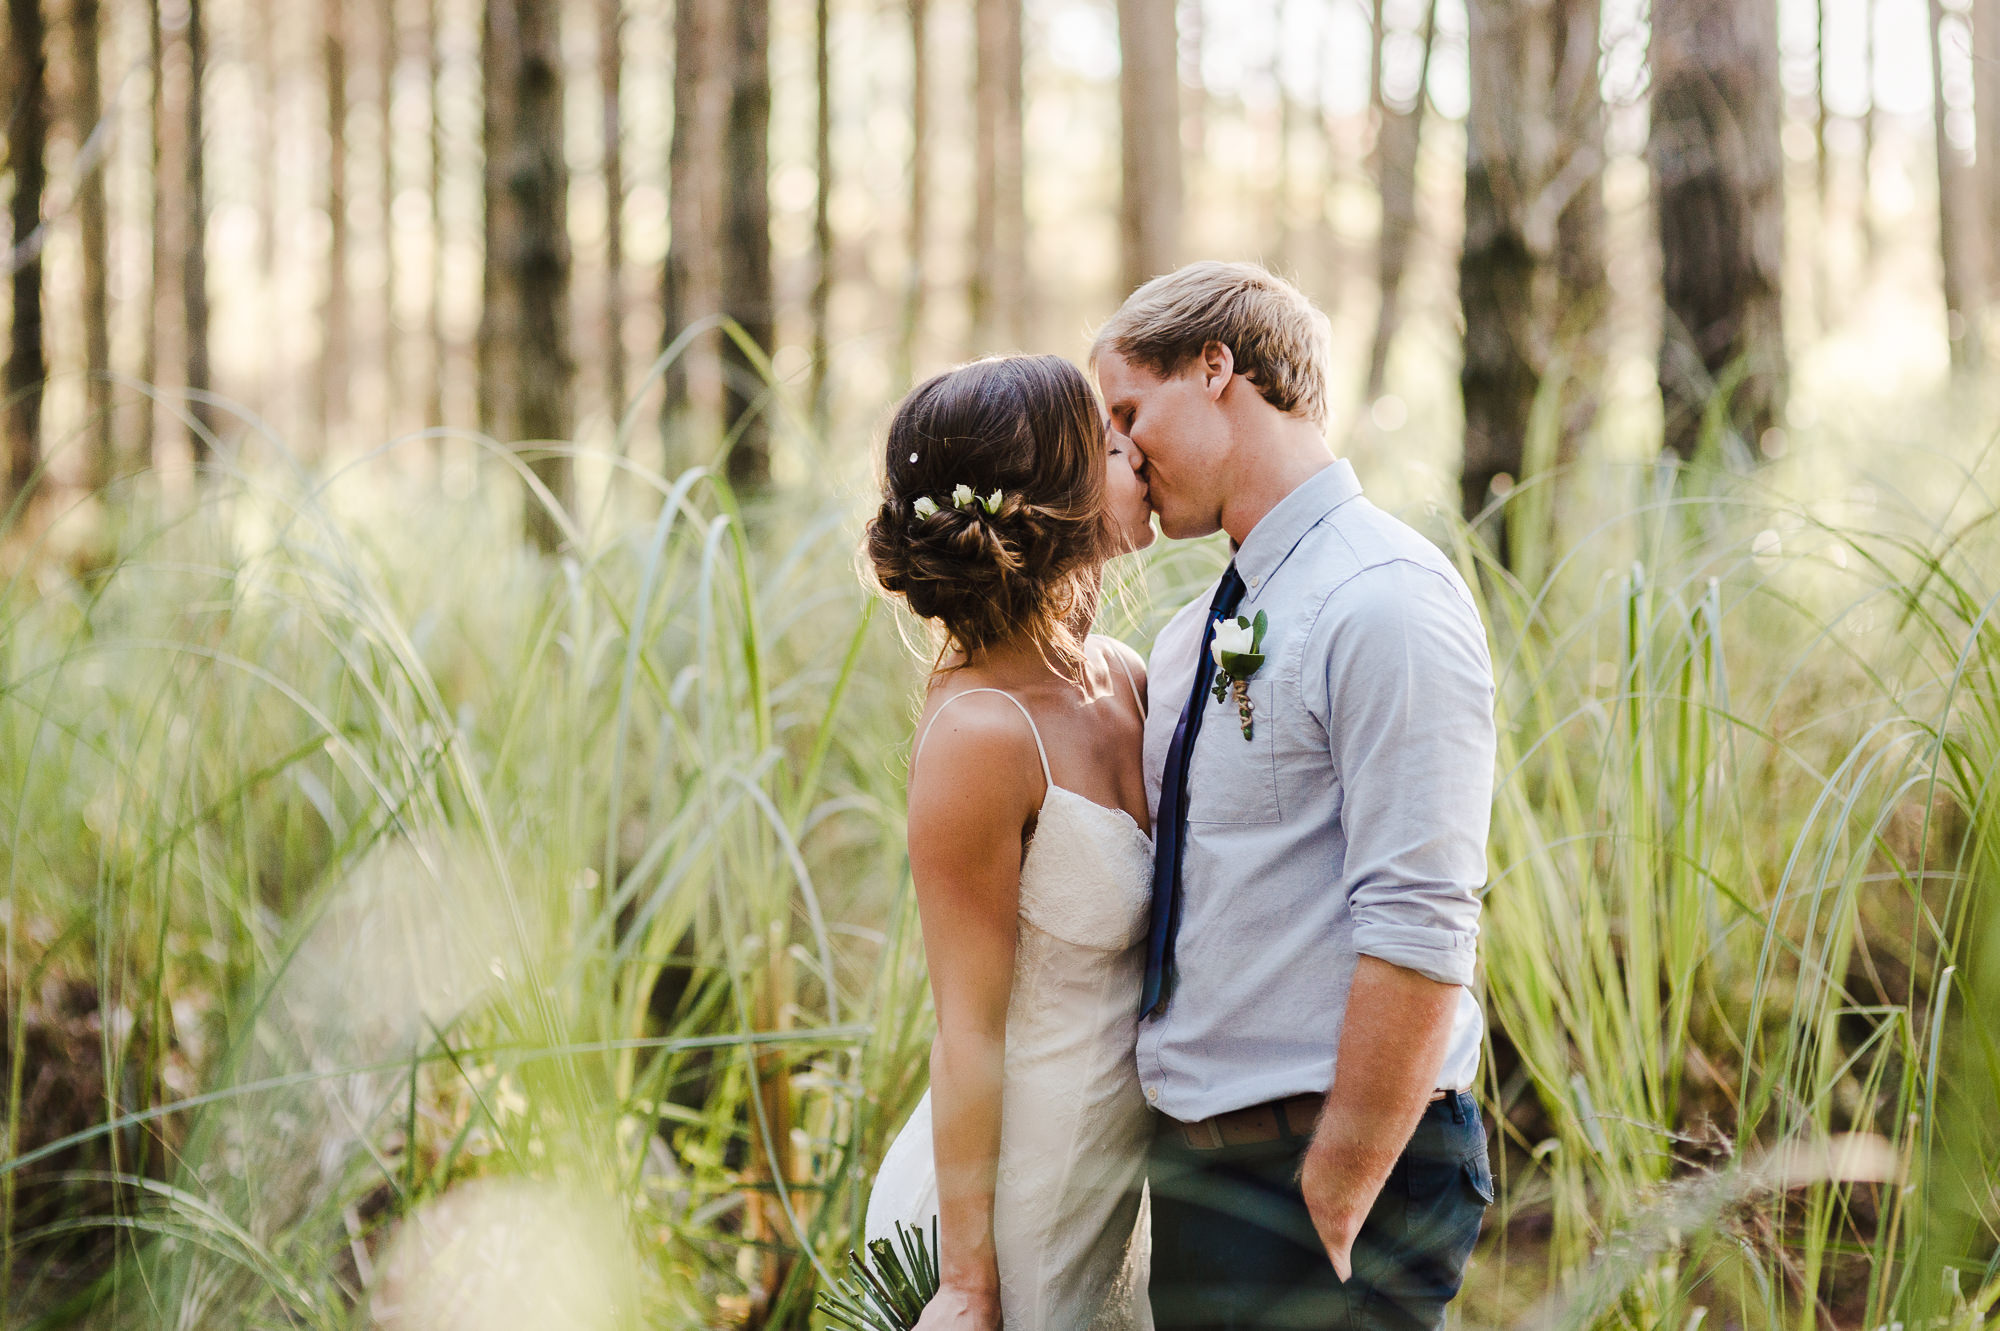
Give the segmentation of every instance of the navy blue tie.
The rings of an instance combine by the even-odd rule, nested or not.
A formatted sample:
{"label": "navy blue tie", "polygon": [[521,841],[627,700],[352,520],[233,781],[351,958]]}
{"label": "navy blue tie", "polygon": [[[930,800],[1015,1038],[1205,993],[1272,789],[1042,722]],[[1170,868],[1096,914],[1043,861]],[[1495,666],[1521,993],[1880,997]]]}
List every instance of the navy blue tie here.
{"label": "navy blue tie", "polygon": [[1175,939],[1180,923],[1182,897],[1181,872],[1187,825],[1187,782],[1193,752],[1216,668],[1210,647],[1219,621],[1235,614],[1246,588],[1233,563],[1225,571],[1210,606],[1190,693],[1178,721],[1166,757],[1155,824],[1155,851],[1147,961],[1140,1011],[1142,1018],[1163,1008],[1172,990]]}

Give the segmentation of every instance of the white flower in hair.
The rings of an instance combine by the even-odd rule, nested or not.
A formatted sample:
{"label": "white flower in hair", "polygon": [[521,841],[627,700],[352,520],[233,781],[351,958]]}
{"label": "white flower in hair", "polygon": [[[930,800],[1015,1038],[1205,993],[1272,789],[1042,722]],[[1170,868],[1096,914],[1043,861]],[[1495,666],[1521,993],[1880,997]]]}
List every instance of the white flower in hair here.
{"label": "white flower in hair", "polygon": [[987,514],[992,515],[997,514],[1003,499],[1003,491],[997,489],[981,501],[982,506]]}
{"label": "white flower in hair", "polygon": [[952,500],[954,507],[961,509],[969,508],[975,502],[975,496],[971,486],[961,483],[955,486],[953,491]]}
{"label": "white flower in hair", "polygon": [[913,509],[919,519],[927,519],[935,515],[939,510],[938,504],[927,495],[914,500]]}

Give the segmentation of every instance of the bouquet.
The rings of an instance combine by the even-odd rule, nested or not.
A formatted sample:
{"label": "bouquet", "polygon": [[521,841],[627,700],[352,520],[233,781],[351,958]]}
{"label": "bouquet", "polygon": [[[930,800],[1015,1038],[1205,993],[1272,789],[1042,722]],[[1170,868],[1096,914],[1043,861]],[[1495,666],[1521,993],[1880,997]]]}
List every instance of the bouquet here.
{"label": "bouquet", "polygon": [[854,1251],[848,1252],[852,1275],[846,1281],[836,1281],[832,1292],[819,1295],[818,1307],[834,1325],[853,1331],[911,1331],[938,1288],[937,1219],[933,1216],[928,1244],[921,1230],[895,1224],[895,1242],[882,1237],[864,1244],[875,1266]]}

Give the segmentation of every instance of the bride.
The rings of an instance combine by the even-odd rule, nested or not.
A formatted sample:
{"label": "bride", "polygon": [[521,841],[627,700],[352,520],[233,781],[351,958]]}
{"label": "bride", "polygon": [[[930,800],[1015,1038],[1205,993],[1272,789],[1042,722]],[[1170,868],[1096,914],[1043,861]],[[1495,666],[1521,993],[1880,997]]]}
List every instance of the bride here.
{"label": "bride", "polygon": [[942,1284],[918,1331],[1069,1331],[1151,1327],[1146,1295],[1148,1243],[1141,1190],[1151,1127],[1132,1056],[1149,904],[1152,849],[1142,768],[1143,663],[1121,643],[1090,635],[1106,560],[1152,541],[1145,486],[1129,441],[1108,430],[1090,385],[1066,359],[1039,356],[984,359],[926,381],[901,403],[889,431],[881,508],[868,527],[866,549],[879,585],[937,627],[943,642],[919,719],[909,778],[908,842],[939,1029],[931,1052],[931,1089],[889,1149],[866,1212],[869,1238],[938,1217]]}

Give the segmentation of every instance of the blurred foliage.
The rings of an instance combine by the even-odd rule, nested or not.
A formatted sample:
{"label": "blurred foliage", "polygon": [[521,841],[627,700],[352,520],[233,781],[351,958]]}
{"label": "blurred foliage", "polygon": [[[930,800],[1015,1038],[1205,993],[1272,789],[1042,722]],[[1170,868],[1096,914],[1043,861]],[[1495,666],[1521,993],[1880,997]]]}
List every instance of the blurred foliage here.
{"label": "blurred foliage", "polygon": [[[796,438],[820,484],[742,505],[701,469],[671,477],[585,450],[572,555],[543,561],[518,543],[519,463],[508,451],[459,438],[406,442],[319,477],[244,455],[194,489],[151,472],[55,517],[0,597],[0,779],[9,1063],[4,1174],[7,1326],[799,1326],[855,1238],[869,1174],[924,1084],[930,1019],[903,849],[902,772],[925,646],[915,624],[869,600],[854,571],[862,472]],[[1485,932],[1486,1086],[1502,1192],[1459,1313],[1467,1323],[1652,1328],[1979,1323],[2000,1297],[1996,884],[2000,886],[2000,655],[1990,462],[1962,463],[1848,415],[1756,473],[1596,460],[1511,493],[1515,530],[1541,534],[1511,576],[1448,514],[1403,510],[1456,554],[1480,591],[1496,649],[1503,739]],[[1139,645],[1221,562],[1205,541],[1117,570],[1104,626]],[[1912,428],[1974,438],[1977,405],[1938,404]]]}

